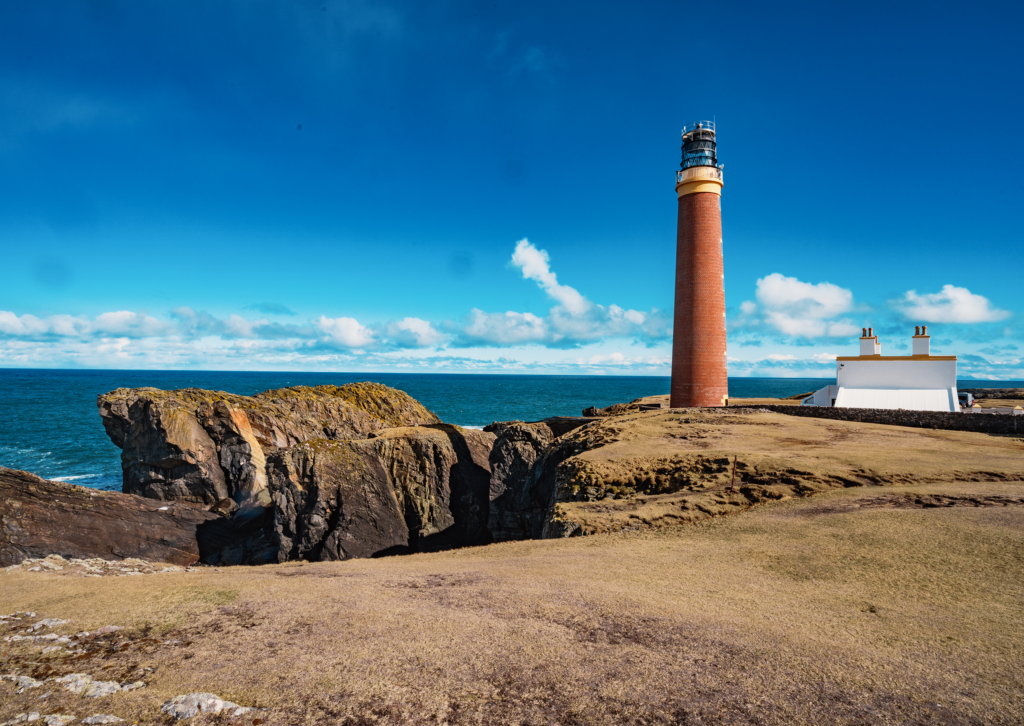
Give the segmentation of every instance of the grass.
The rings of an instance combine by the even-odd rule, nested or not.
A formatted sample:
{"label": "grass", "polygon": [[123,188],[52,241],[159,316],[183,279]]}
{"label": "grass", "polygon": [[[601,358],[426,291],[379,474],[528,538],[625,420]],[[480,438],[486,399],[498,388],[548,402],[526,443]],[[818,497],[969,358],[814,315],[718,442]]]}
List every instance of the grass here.
{"label": "grass", "polygon": [[[637,528],[672,526],[741,511],[767,501],[810,496],[832,488],[871,485],[906,485],[931,482],[1024,480],[1024,438],[784,416],[776,413],[734,413],[723,409],[716,411],[658,411],[603,418],[591,427],[576,430],[563,438],[586,450],[563,463],[559,469],[564,501],[555,507],[556,520],[589,534]],[[730,490],[733,460],[737,461],[735,490]]]}
{"label": "grass", "polygon": [[[120,578],[88,578],[14,570],[0,576],[2,608],[73,620],[60,631],[72,633],[109,624],[128,626],[128,635],[97,654],[68,664],[34,648],[2,642],[0,673],[28,673],[35,668],[130,677],[143,672],[147,688],[90,702],[59,692],[39,702],[37,690],[16,696],[12,683],[0,684],[0,720],[20,711],[110,713],[146,723],[164,723],[158,705],[178,694],[199,691],[270,710],[223,722],[290,724],[446,723],[450,724],[789,723],[1021,723],[1024,712],[1024,622],[1024,482],[952,482],[833,490],[811,498],[771,503],[736,516],[647,532],[525,542],[377,560],[215,569]],[[191,724],[219,722],[204,715]]]}

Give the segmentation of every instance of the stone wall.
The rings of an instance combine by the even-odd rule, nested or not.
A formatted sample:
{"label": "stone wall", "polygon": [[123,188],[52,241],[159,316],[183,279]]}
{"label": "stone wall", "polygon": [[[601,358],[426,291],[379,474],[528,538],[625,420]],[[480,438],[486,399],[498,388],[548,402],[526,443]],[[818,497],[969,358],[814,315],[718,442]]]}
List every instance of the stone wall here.
{"label": "stone wall", "polygon": [[924,428],[1016,435],[1024,436],[1024,416],[1017,416],[1006,414],[969,414],[941,412],[879,409],[865,409],[778,405],[767,405],[760,408],[787,415]]}

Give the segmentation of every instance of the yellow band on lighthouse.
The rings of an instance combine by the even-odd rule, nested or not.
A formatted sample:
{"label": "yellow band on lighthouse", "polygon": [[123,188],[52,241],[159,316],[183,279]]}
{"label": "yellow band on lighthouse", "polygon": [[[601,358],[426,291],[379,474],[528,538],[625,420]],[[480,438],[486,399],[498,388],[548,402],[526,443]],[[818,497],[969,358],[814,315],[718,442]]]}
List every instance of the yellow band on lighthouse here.
{"label": "yellow band on lighthouse", "polygon": [[718,168],[709,166],[696,166],[677,172],[676,192],[678,197],[699,192],[708,192],[720,195],[724,183],[722,170]]}

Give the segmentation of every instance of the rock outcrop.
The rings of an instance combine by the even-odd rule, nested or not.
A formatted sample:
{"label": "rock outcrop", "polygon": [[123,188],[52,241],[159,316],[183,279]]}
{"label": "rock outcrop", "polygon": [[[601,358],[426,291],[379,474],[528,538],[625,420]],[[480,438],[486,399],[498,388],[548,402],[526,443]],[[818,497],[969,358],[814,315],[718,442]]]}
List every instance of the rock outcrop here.
{"label": "rock outcrop", "polygon": [[594,418],[614,416],[650,410],[669,408],[669,395],[654,395],[635,399],[627,403],[616,403],[604,408],[599,408],[592,406],[581,411],[584,417]]}
{"label": "rock outcrop", "polygon": [[269,454],[267,468],[269,505],[260,516],[245,517],[241,512],[200,529],[200,545],[204,561],[217,564],[257,564],[295,560],[340,560],[455,548],[490,543],[487,521],[490,471],[487,457],[495,440],[493,434],[443,424],[426,427],[402,427],[383,430],[365,439],[342,441],[317,439],[284,449],[275,449]]}
{"label": "rock outcrop", "polygon": [[342,386],[297,387],[268,391],[249,397],[199,389],[167,391],[152,388],[120,389],[98,396],[98,406],[107,435],[122,451],[123,491],[161,500],[178,500],[212,504],[231,497],[238,505],[267,504],[266,456],[269,450],[288,447],[316,439],[341,440],[366,437],[370,433],[388,428],[439,423],[439,418],[405,393],[379,384],[359,383]]}
{"label": "rock outcrop", "polygon": [[37,558],[55,554],[71,558],[100,558],[111,560],[138,558],[181,565],[193,564],[200,559],[196,528],[221,516],[185,503],[166,504],[155,500],[133,495],[99,491],[78,486],[45,480],[25,472],[0,468],[0,567],[16,564],[27,558]]}
{"label": "rock outcrop", "polygon": [[484,429],[497,435],[490,456],[490,499],[489,528],[494,541],[501,541],[539,538],[542,534],[544,523],[554,502],[555,484],[555,473],[559,464],[573,454],[574,449],[552,446],[553,442],[563,435],[593,421],[593,419],[560,417],[532,423],[517,421],[495,423]]}
{"label": "rock outcrop", "polygon": [[98,404],[108,436],[121,447],[125,490],[160,500],[181,500],[206,504],[223,516],[204,523],[196,533],[203,562],[226,564],[281,562],[295,559],[332,560],[444,549],[491,542],[488,526],[491,451],[495,435],[441,424],[436,416],[406,394],[374,383],[273,390],[249,397],[202,390],[119,389],[99,397]]}
{"label": "rock outcrop", "polygon": [[1024,400],[1024,389],[1020,388],[1001,388],[1003,389],[991,388],[984,389],[978,388],[959,388],[957,392],[964,393],[971,393],[975,399],[983,400],[987,399],[1004,400]]}

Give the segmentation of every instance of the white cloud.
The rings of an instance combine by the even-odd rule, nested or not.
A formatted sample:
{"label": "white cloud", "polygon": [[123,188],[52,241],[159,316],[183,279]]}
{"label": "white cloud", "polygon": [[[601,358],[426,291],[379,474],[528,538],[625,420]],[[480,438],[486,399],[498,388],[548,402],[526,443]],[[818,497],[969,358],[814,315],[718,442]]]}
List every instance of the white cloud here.
{"label": "white cloud", "polygon": [[[364,362],[370,352],[408,359],[420,350],[444,348],[482,350],[518,346],[535,346],[537,350],[583,349],[598,345],[598,357],[611,355],[602,345],[603,341],[629,339],[638,350],[649,350],[671,339],[672,310],[642,311],[592,302],[573,287],[560,283],[547,253],[523,239],[516,243],[511,259],[526,280],[534,281],[554,302],[546,315],[513,311],[493,313],[473,308],[461,324],[445,322],[439,325],[413,315],[384,323],[363,323],[352,317],[323,315],[304,322],[272,322],[263,317],[252,319],[233,313],[224,318],[185,306],[174,308],[163,321],[144,312],[112,311],[94,317],[58,315],[43,318],[0,310],[0,343],[7,341],[6,354],[25,361],[26,349],[15,341],[52,345],[52,350],[62,350],[79,365],[100,354],[146,361],[148,365],[203,365],[203,361],[224,360],[237,356],[242,368],[254,360],[266,365],[304,361],[312,365],[329,360],[338,366],[341,355]],[[762,305],[744,304],[744,311],[759,310],[784,314],[808,295],[787,294],[787,282],[821,293],[835,286],[813,286],[776,274],[764,280],[758,290]],[[621,362],[613,357],[577,361],[581,365],[665,367],[668,358],[649,359],[632,353]],[[825,320],[826,331],[845,323]],[[818,307],[830,313],[835,307],[817,301]],[[0,365],[12,365],[15,358],[1,358]]]}
{"label": "white cloud", "polygon": [[826,362],[831,361],[835,361],[838,356],[837,354],[827,353],[819,353],[812,355],[812,359],[818,361]]}
{"label": "white cloud", "polygon": [[552,348],[566,348],[611,338],[633,338],[647,345],[670,338],[671,315],[656,309],[646,312],[593,303],[572,287],[559,283],[546,253],[523,239],[516,244],[511,260],[527,280],[535,281],[556,303],[545,317],[526,312],[490,313],[474,308],[460,327],[448,322],[439,326],[415,316],[385,323],[363,324],[351,317],[320,317],[304,323],[271,322],[266,318],[250,319],[234,313],[222,318],[185,306],[172,309],[168,319],[161,320],[144,312],[116,311],[103,313],[93,318],[56,315],[44,318],[0,310],[0,336],[29,340],[74,339],[94,341],[105,339],[205,341],[212,345],[238,341],[275,341],[275,349],[301,351],[308,355],[327,354],[339,348],[384,351],[398,349],[435,348],[449,345],[497,347],[536,344]]}
{"label": "white cloud", "polygon": [[767,356],[767,360],[778,361],[782,361],[795,360],[795,356],[790,354],[772,354]]}
{"label": "white cloud", "polygon": [[[809,338],[820,337],[843,337],[856,334],[859,329],[847,320],[829,320],[837,316],[851,311],[853,307],[853,296],[851,291],[827,282],[812,284],[777,273],[773,273],[757,281],[756,297],[764,311],[764,318],[771,325],[786,335]],[[751,303],[743,303],[740,309],[745,313],[753,313],[756,307]]]}
{"label": "white cloud", "polygon": [[740,304],[740,309],[742,313],[747,315],[752,314],[757,311],[757,305],[751,301],[745,301]]}
{"label": "white cloud", "polygon": [[650,367],[662,367],[669,366],[671,362],[670,356],[656,356],[644,355],[630,356],[617,351],[609,354],[599,354],[593,355],[588,358],[577,358],[576,362],[582,365],[627,368]]}
{"label": "white cloud", "polygon": [[114,336],[118,335],[132,337],[148,337],[164,335],[169,332],[170,326],[166,323],[150,316],[145,313],[136,313],[128,311],[113,312],[103,313],[97,316],[90,332],[97,332]]}
{"label": "white cloud", "polygon": [[520,313],[511,311],[504,313],[487,313],[475,308],[470,313],[468,320],[462,331],[463,337],[472,343],[488,343],[502,345],[512,345],[544,341],[547,336],[547,326],[544,320],[530,313]]}
{"label": "white cloud", "polygon": [[852,308],[853,296],[850,291],[827,282],[815,284],[803,282],[794,277],[786,277],[779,273],[773,273],[758,280],[756,297],[766,307],[772,309],[798,309],[815,318],[828,318],[846,312]]}
{"label": "white cloud", "polygon": [[327,336],[329,341],[347,348],[363,348],[374,342],[374,335],[369,329],[361,325],[356,319],[349,317],[329,318],[322,315],[317,321],[317,325]]}
{"label": "white cloud", "polygon": [[88,337],[100,335],[139,338],[165,335],[173,329],[172,325],[142,313],[123,311],[102,313],[93,320],[62,314],[41,318],[28,314],[19,316],[9,311],[0,311],[0,335],[29,338],[68,337]]}
{"label": "white cloud", "polygon": [[948,284],[943,286],[942,291],[937,293],[919,295],[913,290],[907,292],[902,300],[897,303],[904,316],[909,319],[932,323],[973,323],[992,322],[1004,319],[1010,316],[1010,312],[994,308],[985,297],[972,293],[967,289]]}
{"label": "white cloud", "polygon": [[27,314],[19,317],[15,313],[8,311],[0,311],[0,333],[10,336],[23,336],[35,334],[40,334],[45,332],[46,326],[39,318]]}
{"label": "white cloud", "polygon": [[125,360],[131,358],[128,350],[131,344],[131,339],[123,337],[111,339],[103,337],[95,347],[96,353],[120,360]]}
{"label": "white cloud", "polygon": [[488,313],[473,308],[461,332],[461,343],[511,345],[529,343],[541,343],[557,347],[574,347],[587,342],[610,338],[632,337],[648,341],[663,340],[670,336],[671,319],[661,311],[653,308],[649,313],[623,308],[614,304],[606,306],[594,303],[570,286],[560,284],[551,268],[549,254],[524,239],[517,242],[511,262],[521,270],[524,278],[535,281],[556,303],[545,319],[527,312]]}
{"label": "white cloud", "polygon": [[517,243],[512,258],[513,264],[520,268],[524,278],[533,280],[572,315],[576,316],[584,314],[592,304],[573,288],[559,284],[555,273],[550,270],[548,253],[533,246],[525,237]]}
{"label": "white cloud", "polygon": [[398,344],[404,347],[432,347],[442,344],[446,337],[435,329],[428,321],[412,317],[407,317],[400,321],[390,323],[387,328],[388,336]]}

